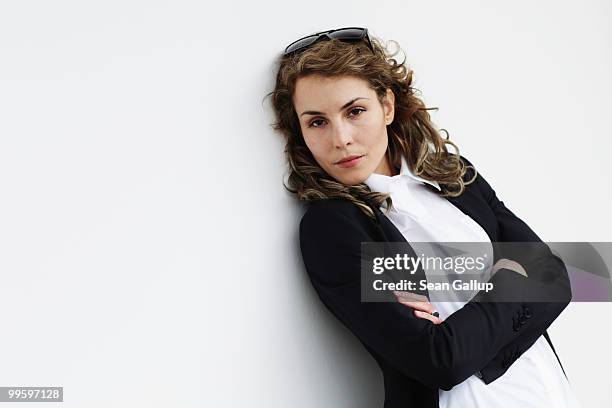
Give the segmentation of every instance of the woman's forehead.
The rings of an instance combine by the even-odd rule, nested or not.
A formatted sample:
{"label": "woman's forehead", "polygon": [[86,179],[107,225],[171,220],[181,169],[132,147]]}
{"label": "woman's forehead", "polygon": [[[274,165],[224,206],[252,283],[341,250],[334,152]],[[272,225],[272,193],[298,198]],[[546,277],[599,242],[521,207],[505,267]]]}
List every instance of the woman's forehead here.
{"label": "woman's forehead", "polygon": [[359,78],[346,76],[334,78],[317,76],[311,76],[298,79],[294,94],[294,105],[302,107],[306,109],[316,109],[322,106],[306,106],[315,102],[319,105],[333,106],[345,104],[349,100],[359,97],[372,98],[375,92],[370,88],[365,80]]}

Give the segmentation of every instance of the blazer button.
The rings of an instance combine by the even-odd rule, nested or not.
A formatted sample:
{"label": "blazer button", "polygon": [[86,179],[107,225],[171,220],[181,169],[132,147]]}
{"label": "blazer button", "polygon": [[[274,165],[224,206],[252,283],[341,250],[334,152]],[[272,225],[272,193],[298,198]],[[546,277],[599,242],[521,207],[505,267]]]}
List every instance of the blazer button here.
{"label": "blazer button", "polygon": [[519,323],[522,325],[526,323],[527,319],[525,315],[521,315],[519,318]]}
{"label": "blazer button", "polygon": [[524,314],[527,319],[531,318],[532,317],[531,310],[530,311],[529,307],[525,307],[524,310]]}

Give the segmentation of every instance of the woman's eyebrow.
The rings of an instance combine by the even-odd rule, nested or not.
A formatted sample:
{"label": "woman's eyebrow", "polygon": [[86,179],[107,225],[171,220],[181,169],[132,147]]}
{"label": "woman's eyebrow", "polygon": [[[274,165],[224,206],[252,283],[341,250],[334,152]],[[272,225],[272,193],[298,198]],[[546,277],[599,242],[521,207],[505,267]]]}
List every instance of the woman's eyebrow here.
{"label": "woman's eyebrow", "polygon": [[[370,98],[362,97],[358,97],[351,100],[342,106],[339,111],[341,111],[346,108],[352,104],[356,101],[360,99],[368,99]],[[305,111],[301,113],[300,116],[306,115],[319,115],[324,114],[323,112],[313,111]]]}

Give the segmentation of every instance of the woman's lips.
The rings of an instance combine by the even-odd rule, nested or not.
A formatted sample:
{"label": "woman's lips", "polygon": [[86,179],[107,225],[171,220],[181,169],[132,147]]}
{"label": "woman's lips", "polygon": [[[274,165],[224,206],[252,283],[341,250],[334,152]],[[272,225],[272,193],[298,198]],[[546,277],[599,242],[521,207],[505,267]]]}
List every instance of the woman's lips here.
{"label": "woman's lips", "polygon": [[339,166],[343,168],[347,168],[352,167],[358,164],[358,163],[361,159],[364,156],[360,156],[351,160],[338,163],[336,164]]}

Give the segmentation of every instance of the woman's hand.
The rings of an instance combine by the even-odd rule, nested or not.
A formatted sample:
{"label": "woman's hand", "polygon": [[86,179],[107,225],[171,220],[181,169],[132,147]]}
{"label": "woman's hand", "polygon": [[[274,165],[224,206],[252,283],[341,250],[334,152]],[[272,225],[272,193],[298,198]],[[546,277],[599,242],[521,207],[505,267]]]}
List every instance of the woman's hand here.
{"label": "woman's hand", "polygon": [[500,269],[505,268],[503,269],[508,269],[527,277],[527,274],[524,268],[518,262],[508,259],[504,258],[500,258],[495,264],[492,268],[491,275],[492,276]]}
{"label": "woman's hand", "polygon": [[428,300],[427,297],[417,294],[411,292],[401,291],[392,291],[400,303],[406,306],[410,307],[414,309],[414,313],[417,317],[429,320],[435,324],[439,324],[443,321],[440,318],[431,314],[435,311],[434,308]]}

